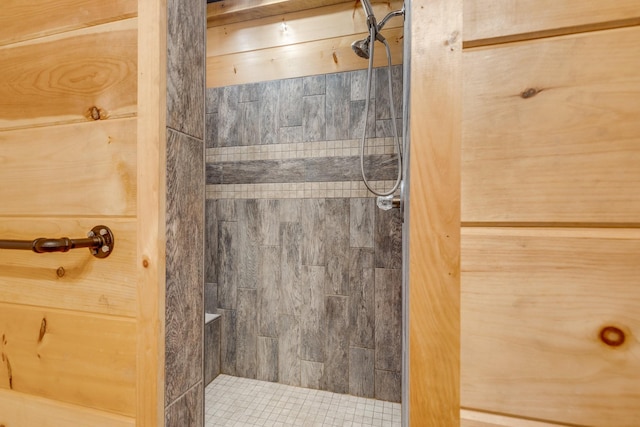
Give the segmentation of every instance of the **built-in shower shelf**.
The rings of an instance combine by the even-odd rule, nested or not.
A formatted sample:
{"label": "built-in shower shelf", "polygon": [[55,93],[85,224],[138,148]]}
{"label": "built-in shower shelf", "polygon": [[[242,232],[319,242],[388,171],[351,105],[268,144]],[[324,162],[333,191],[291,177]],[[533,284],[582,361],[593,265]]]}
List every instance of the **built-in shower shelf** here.
{"label": "built-in shower shelf", "polygon": [[220,314],[210,313],[205,313],[205,324],[207,324],[213,321],[221,316]]}

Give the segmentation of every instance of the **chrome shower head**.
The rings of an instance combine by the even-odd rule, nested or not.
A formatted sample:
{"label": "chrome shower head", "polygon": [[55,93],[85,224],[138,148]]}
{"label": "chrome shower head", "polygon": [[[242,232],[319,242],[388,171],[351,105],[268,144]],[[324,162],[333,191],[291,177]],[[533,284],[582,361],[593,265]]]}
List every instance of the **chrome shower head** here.
{"label": "chrome shower head", "polygon": [[351,45],[352,50],[360,57],[365,59],[369,59],[370,53],[370,37],[367,37],[366,39],[354,41]]}

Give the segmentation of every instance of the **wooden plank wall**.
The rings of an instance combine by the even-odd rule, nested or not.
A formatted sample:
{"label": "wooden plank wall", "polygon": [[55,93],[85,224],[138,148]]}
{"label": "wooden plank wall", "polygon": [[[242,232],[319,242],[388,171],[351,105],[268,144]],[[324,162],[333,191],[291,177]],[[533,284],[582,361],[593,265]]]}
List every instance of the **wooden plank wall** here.
{"label": "wooden plank wall", "polygon": [[76,250],[62,255],[0,250],[0,424],[7,427],[28,426],[134,426],[136,415],[136,327],[137,307],[136,230],[137,166],[136,162],[137,60],[137,1],[129,0],[103,2],[50,0],[38,2],[4,1],[0,18],[0,215],[0,238],[31,240],[38,237],[83,237],[94,225],[105,224],[113,229],[116,241],[114,253],[102,261],[91,256],[88,250]]}
{"label": "wooden plank wall", "polygon": [[640,304],[640,117],[640,1],[486,1],[465,2],[462,170],[462,346],[461,385],[462,423],[463,427],[581,425],[634,426],[640,424],[640,317],[637,309]]}
{"label": "wooden plank wall", "polygon": [[[351,42],[367,37],[366,20],[360,4],[349,1],[300,11],[273,15],[261,9],[268,16],[236,22],[245,15],[225,15],[225,20],[209,20],[207,47],[207,87],[215,87],[362,69],[367,68],[367,61],[355,55],[351,48]],[[391,46],[393,65],[402,63],[402,18],[392,18],[382,31]],[[375,14],[381,20],[388,12],[402,8],[402,0],[373,3]],[[383,45],[376,42],[375,66],[387,65]],[[312,7],[313,3],[298,7]],[[259,16],[253,8],[253,16]]]}

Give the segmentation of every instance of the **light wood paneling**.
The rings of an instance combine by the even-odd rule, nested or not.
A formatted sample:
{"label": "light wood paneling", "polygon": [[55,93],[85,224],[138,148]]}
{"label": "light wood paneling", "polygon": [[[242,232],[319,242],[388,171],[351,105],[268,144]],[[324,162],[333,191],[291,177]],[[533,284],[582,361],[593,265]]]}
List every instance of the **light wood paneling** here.
{"label": "light wood paneling", "polygon": [[130,416],[135,415],[135,322],[124,318],[108,317],[11,304],[0,303],[0,329],[2,336],[0,343],[2,358],[0,365],[0,388],[15,390],[21,392]]}
{"label": "light wood paneling", "polygon": [[[339,72],[367,68],[367,61],[355,55],[350,46],[353,41],[365,38],[366,32],[344,37],[248,52],[207,58],[207,87],[215,87],[270,80]],[[393,65],[402,63],[402,29],[396,28],[387,30],[384,35],[390,43],[393,61]],[[387,64],[384,46],[377,42],[374,66],[382,66]]]}
{"label": "light wood paneling", "polygon": [[[57,238],[62,237],[81,238],[96,225],[108,225],[115,235],[115,244],[113,253],[107,259],[97,259],[90,254],[88,249],[77,249],[68,253],[38,254],[28,251],[18,251],[0,250],[0,292],[3,302],[33,305],[135,317],[136,312],[135,265],[136,226],[134,220],[105,218],[39,218],[33,219],[0,217],[0,235],[2,239],[32,240],[39,237]],[[59,268],[65,269],[62,273],[58,273]]]}
{"label": "light wood paneling", "polygon": [[[334,38],[368,32],[366,18],[360,5],[350,2],[321,8],[233,24],[209,28],[207,32],[207,56],[216,56],[315,41]],[[393,10],[399,10],[402,6],[402,1],[396,0],[386,3],[373,5],[376,16],[380,19]],[[394,18],[387,23],[382,33],[386,36],[388,29],[403,27],[403,18]],[[383,55],[383,46],[379,43],[379,53]]]}
{"label": "light wood paneling", "polygon": [[462,184],[462,218],[464,222],[533,222],[640,223],[640,120],[640,26],[469,50],[464,53],[464,70],[465,76]]}
{"label": "light wood paneling", "polygon": [[111,0],[107,2],[100,2],[84,0],[54,0],[34,2],[29,2],[21,0],[5,0],[2,4],[2,14],[0,14],[0,46],[25,40],[100,24],[136,16],[137,5],[135,0]]}
{"label": "light wood paneling", "polygon": [[76,427],[80,426],[103,427],[135,427],[135,419],[105,412],[97,411],[90,409],[58,402],[0,388],[0,424],[9,427],[17,426],[60,427]]}
{"label": "light wood paneling", "polygon": [[409,297],[409,339],[408,343],[409,363],[409,426],[459,426],[460,286],[460,156],[462,97],[462,0],[413,1],[412,6],[411,103],[410,139],[411,143],[409,189]]}
{"label": "light wood paneling", "polygon": [[499,43],[526,38],[536,38],[587,30],[640,23],[640,2],[633,0],[604,1],[600,0],[566,0],[562,1],[548,0],[471,0],[464,3],[464,38],[465,46]]}
{"label": "light wood paneling", "polygon": [[208,26],[215,26],[256,19],[314,8],[341,3],[348,3],[353,4],[353,1],[337,0],[229,0],[208,4],[207,8],[207,14]]}
{"label": "light wood paneling", "polygon": [[[627,229],[464,228],[462,243],[462,406],[532,418],[580,425],[635,426],[639,421],[638,402],[640,398],[640,345],[636,337],[640,328],[639,255],[640,251],[640,229]],[[620,346],[606,345],[600,336],[605,327],[617,327],[626,337]],[[617,334],[612,332],[607,335],[614,340]]]}
{"label": "light wood paneling", "polygon": [[469,410],[462,409],[461,412],[461,426],[464,427],[561,427],[557,424],[518,418]]}
{"label": "light wood paneling", "polygon": [[165,336],[164,321],[166,277],[166,175],[167,53],[167,0],[139,0],[139,25],[145,31],[138,31],[137,44],[142,47],[138,53],[138,101],[137,188],[137,294],[139,302],[137,317],[137,385],[135,403],[138,427],[164,426],[164,372]]}
{"label": "light wood paneling", "polygon": [[3,65],[0,83],[0,97],[3,101],[3,112],[0,118],[0,130],[38,126],[49,123],[82,122],[134,115],[136,110],[136,41],[137,19],[132,18],[26,42],[0,47],[0,61]]}
{"label": "light wood paneling", "polygon": [[0,206],[0,215],[37,215],[44,216],[67,215],[136,215],[136,121],[132,119],[120,120],[0,132],[0,144],[4,153],[0,158],[0,200],[4,201]]}

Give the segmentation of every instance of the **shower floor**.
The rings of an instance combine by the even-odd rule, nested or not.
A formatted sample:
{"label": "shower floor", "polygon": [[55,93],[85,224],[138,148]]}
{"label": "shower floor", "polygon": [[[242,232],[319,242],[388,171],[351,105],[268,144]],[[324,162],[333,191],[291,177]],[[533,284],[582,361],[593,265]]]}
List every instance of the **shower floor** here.
{"label": "shower floor", "polygon": [[224,375],[220,375],[206,387],[205,402],[205,427],[240,426],[266,426],[270,427],[283,426],[308,427],[341,426],[357,427],[373,426],[380,427],[401,426],[401,404],[291,386],[281,384]]}

